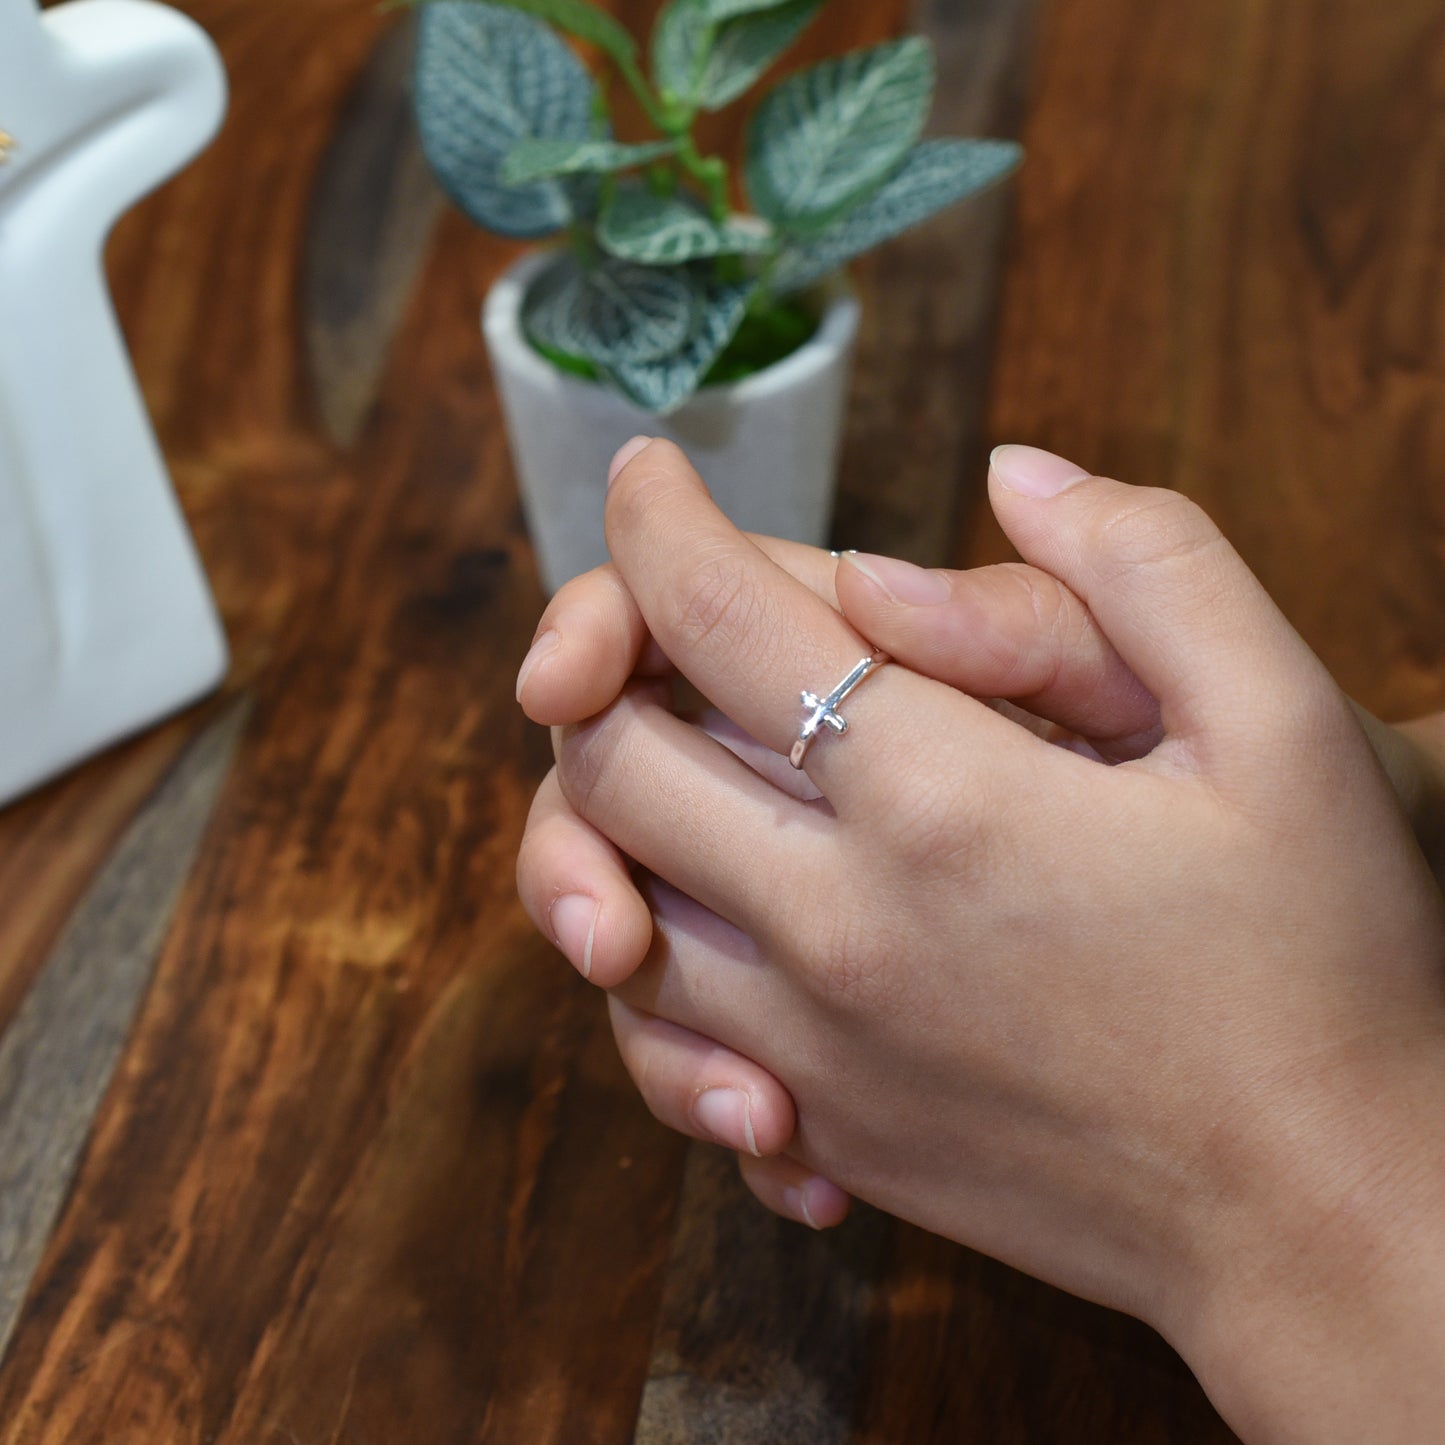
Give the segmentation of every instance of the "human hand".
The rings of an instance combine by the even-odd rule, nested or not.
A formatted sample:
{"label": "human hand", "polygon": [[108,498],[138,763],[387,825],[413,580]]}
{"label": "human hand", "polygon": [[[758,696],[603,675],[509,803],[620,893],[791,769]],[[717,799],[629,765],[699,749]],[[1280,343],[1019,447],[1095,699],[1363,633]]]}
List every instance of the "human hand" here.
{"label": "human hand", "polygon": [[[1083,604],[1057,579],[1023,563],[960,572],[928,571],[886,558],[844,557],[776,539],[752,538],[773,560],[851,618],[857,630],[910,668],[971,693],[1011,699],[1010,715],[1058,742],[1113,761],[1145,754],[1158,739],[1158,706],[1105,640]],[[838,1222],[846,1211],[844,1195],[785,1156],[795,1117],[793,1102],[775,1078],[715,1043],[613,1004],[620,1046],[655,1115],[677,1129],[737,1149],[748,1185],[766,1205],[805,1223]],[[518,681],[518,697],[534,720],[555,725],[575,722],[602,710],[631,677],[663,678],[674,674],[613,565],[604,566],[569,583],[546,609]],[[622,979],[643,958],[650,936],[650,918],[623,859],[570,810],[551,775],[542,789],[519,861],[519,886],[535,920],[560,945],[550,913],[555,902],[572,892],[597,899],[570,941],[575,963],[590,975],[595,918],[603,919],[601,975]],[[1356,706],[1356,712],[1438,874],[1445,849],[1445,775],[1442,718],[1393,729]],[[698,724],[775,782],[803,797],[817,796],[808,780],[714,712],[701,715]],[[613,471],[648,440],[644,437],[623,450]]]}
{"label": "human hand", "polygon": [[[845,557],[775,539],[753,537],[770,558],[835,608],[846,604],[858,627],[900,662],[970,693],[1010,700],[1009,715],[1063,744],[1116,760],[1146,752],[1158,738],[1159,707],[1105,640],[1082,603],[1055,578],[1020,563],[961,572],[929,572],[884,558]],[[795,1116],[792,1101],[775,1078],[717,1044],[613,1003],[620,1047],[655,1115],[676,1129],[735,1148],[749,1188],[770,1208],[816,1227],[842,1219],[847,1199],[780,1152],[790,1143]],[[540,788],[518,860],[519,890],[533,919],[589,978],[619,983],[641,962],[650,940],[650,913],[633,883],[628,861],[569,809],[553,773]],[[608,564],[565,585],[544,612],[518,680],[518,697],[533,720],[554,726],[580,721],[612,703],[629,679],[664,679],[673,673],[615,568]],[[699,725],[776,785],[804,799],[819,796],[808,778],[713,711],[701,714]],[[624,447],[613,474],[630,454]]]}
{"label": "human hand", "polygon": [[[826,802],[786,798],[640,688],[563,739],[561,788],[579,815],[666,881],[651,888],[658,928],[647,964],[619,992],[629,1004],[755,1058],[791,1088],[799,1106],[798,1158],[895,1212],[1157,1323],[1198,1367],[1235,1422],[1269,1418],[1271,1393],[1238,1357],[1241,1338],[1257,1346],[1287,1317],[1291,1354],[1270,1375],[1285,1386],[1364,1327],[1397,1324],[1406,1244],[1435,1248],[1418,1161],[1440,1164],[1439,1099],[1441,904],[1368,747],[1340,694],[1211,527],[1177,498],[1123,488],[1056,467],[1052,496],[994,479],[995,508],[1022,553],[1073,587],[1162,709],[1163,741],[1144,758],[1110,769],[1041,743],[966,697],[895,665],[849,699],[850,734],[815,746],[807,765]],[[868,648],[841,618],[726,527],[671,448],[649,447],[609,496],[609,533],[621,573],[663,651],[765,747],[781,752],[795,731],[797,683],[828,684]],[[1393,1362],[1420,1361],[1420,1344],[1392,1335]],[[1333,1278],[1317,1273],[1320,1248],[1343,1247]]]}
{"label": "human hand", "polygon": [[[1112,761],[1143,755],[1159,740],[1158,706],[1099,631],[1086,607],[1057,579],[1024,563],[961,572],[927,571],[886,558],[844,557],[776,539],[752,538],[773,560],[850,618],[857,630],[910,668],[973,694],[1011,700],[1010,714],[1041,734]],[[813,1226],[841,1220],[847,1205],[841,1192],[785,1156],[796,1117],[792,1099],[768,1072],[715,1043],[613,1004],[621,1049],[656,1116],[681,1131],[735,1148],[748,1185],[768,1207]],[[552,775],[542,787],[518,862],[519,888],[535,921],[590,977],[594,951],[600,952],[599,978],[620,981],[643,959],[651,937],[651,919],[624,859],[569,808]],[[518,697],[533,720],[554,725],[578,722],[609,705],[630,678],[667,678],[674,674],[615,567],[609,564],[568,583],[546,609],[519,677]],[[1445,853],[1440,768],[1429,765],[1445,753],[1355,708],[1429,857]],[[698,724],[778,785],[803,797],[817,796],[808,779],[714,712],[701,715]],[[558,899],[586,898],[567,940],[559,937],[551,912]],[[647,440],[624,447],[614,471]]]}
{"label": "human hand", "polygon": [[1385,723],[1355,704],[1358,718],[1386,774],[1438,884],[1445,888],[1445,712],[1395,725]]}

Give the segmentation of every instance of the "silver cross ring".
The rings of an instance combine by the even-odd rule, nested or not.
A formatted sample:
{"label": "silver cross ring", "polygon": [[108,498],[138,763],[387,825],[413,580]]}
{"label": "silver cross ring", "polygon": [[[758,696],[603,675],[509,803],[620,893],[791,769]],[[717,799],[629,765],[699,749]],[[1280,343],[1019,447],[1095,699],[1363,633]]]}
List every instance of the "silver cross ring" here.
{"label": "silver cross ring", "polygon": [[795,769],[801,769],[810,746],[822,728],[827,727],[840,736],[847,731],[847,721],[837,713],[838,706],[861,682],[889,660],[883,652],[875,652],[860,660],[840,684],[823,698],[807,690],[801,693],[802,704],[808,713],[788,758]]}

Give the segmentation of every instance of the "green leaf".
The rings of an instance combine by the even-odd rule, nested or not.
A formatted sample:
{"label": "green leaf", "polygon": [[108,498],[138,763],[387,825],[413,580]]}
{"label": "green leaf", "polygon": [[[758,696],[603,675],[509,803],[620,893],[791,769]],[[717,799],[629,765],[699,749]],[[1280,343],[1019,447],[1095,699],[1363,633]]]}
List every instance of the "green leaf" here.
{"label": "green leaf", "polygon": [[576,143],[591,137],[593,81],[566,43],[536,19],[469,0],[450,0],[429,6],[419,18],[414,102],[423,151],[444,189],[475,223],[506,236],[530,238],[551,234],[572,221],[575,207],[562,183],[544,181],[524,187],[510,187],[500,178],[504,157],[522,140],[541,136]]}
{"label": "green leaf", "polygon": [[824,0],[789,0],[764,12],[746,16],[721,25],[698,87],[698,105],[709,111],[720,109],[745,93],[780,55],[787,50],[808,26],[820,9]]}
{"label": "green leaf", "polygon": [[702,380],[703,387],[739,380],[762,371],[791,355],[816,334],[821,321],[812,306],[802,303],[796,298],[768,299],[750,304],[739,330]]}
{"label": "green leaf", "polygon": [[708,20],[701,0],[669,0],[659,14],[651,37],[651,62],[654,83],[659,90],[692,105],[698,82],[715,38],[715,26]]}
{"label": "green leaf", "polygon": [[751,281],[737,284],[711,283],[703,289],[701,310],[696,327],[683,345],[674,352],[646,363],[610,364],[604,368],[609,380],[629,398],[647,410],[664,415],[674,411],[689,398],[740,327],[757,284]]}
{"label": "green leaf", "polygon": [[719,225],[695,204],[679,196],[662,197],[636,186],[621,187],[602,213],[597,234],[601,246],[613,255],[647,265],[674,265],[700,258],[727,255],[761,254],[771,249],[772,239],[766,231],[729,221]]}
{"label": "green leaf", "polygon": [[535,17],[596,46],[620,64],[635,60],[637,47],[632,35],[609,14],[584,0],[395,0],[396,7],[431,7],[437,4],[484,4],[490,7],[521,12]]}
{"label": "green leaf", "polygon": [[698,315],[698,295],[687,273],[645,267],[610,258],[586,271],[569,252],[546,270],[529,291],[523,307],[523,327],[537,344],[588,358],[602,368],[645,363],[677,351],[691,334]]}
{"label": "green leaf", "polygon": [[741,96],[798,37],[820,9],[823,0],[784,0],[735,19],[713,20],[707,9],[716,0],[674,0],[661,14],[654,32],[652,56],[655,82],[692,109],[717,110]]}
{"label": "green leaf", "polygon": [[856,256],[905,231],[948,206],[1003,179],[1016,168],[1022,157],[1022,148],[1011,142],[991,140],[929,140],[917,144],[883,186],[820,236],[785,249],[771,276],[771,286],[779,294],[809,286]]}
{"label": "green leaf", "polygon": [[701,0],[709,19],[714,23],[720,24],[739,17],[782,8],[791,0]]}
{"label": "green leaf", "polygon": [[746,172],[750,194],[758,211],[782,229],[802,234],[817,233],[879,187],[919,137],[932,95],[935,57],[925,40],[911,38],[844,55],[787,78],[762,101],[749,126]]}
{"label": "green leaf", "polygon": [[664,141],[633,145],[610,141],[588,140],[584,141],[541,139],[528,139],[520,142],[506,155],[501,172],[502,181],[513,185],[578,173],[609,173],[650,162],[676,151],[676,142]]}

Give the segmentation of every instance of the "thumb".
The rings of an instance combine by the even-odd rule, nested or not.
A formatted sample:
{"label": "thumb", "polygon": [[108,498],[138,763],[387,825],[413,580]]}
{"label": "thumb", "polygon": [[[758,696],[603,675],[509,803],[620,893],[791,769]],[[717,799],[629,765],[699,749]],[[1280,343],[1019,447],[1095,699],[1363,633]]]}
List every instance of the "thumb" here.
{"label": "thumb", "polygon": [[991,458],[990,491],[994,511],[1006,534],[1025,560],[1055,576],[1080,597],[1128,666],[1159,703],[1166,736],[1205,733],[1250,744],[1271,717],[1320,697],[1322,686],[1334,691],[1327,674],[1214,524],[1197,505],[1173,491],[1129,486],[1096,476],[1055,455],[1027,446],[1002,446]]}
{"label": "thumb", "polygon": [[840,608],[859,633],[902,665],[975,696],[1004,698],[1083,737],[1111,761],[1147,753],[1158,742],[1159,706],[1104,636],[1084,603],[1056,578],[1034,567],[1013,563],[964,571],[926,570],[897,559],[846,552],[838,565],[834,584]]}

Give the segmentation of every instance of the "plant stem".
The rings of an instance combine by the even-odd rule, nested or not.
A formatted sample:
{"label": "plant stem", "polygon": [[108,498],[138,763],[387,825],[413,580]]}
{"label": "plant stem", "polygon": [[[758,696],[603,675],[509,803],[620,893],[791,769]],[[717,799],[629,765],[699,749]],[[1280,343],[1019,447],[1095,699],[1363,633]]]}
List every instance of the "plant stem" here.
{"label": "plant stem", "polygon": [[720,225],[730,215],[729,173],[727,163],[720,157],[702,157],[698,151],[690,130],[697,111],[690,109],[681,111],[660,97],[654,92],[633,57],[615,57],[619,72],[642,106],[652,124],[665,135],[678,141],[677,159],[682,168],[706,188],[711,216]]}
{"label": "plant stem", "polygon": [[597,245],[589,228],[584,224],[574,220],[568,227],[570,247],[578,263],[584,271],[591,271],[597,263]]}
{"label": "plant stem", "polygon": [[726,220],[730,212],[728,167],[720,157],[701,157],[690,133],[684,131],[679,136],[678,160],[686,171],[706,187],[713,221],[720,224]]}
{"label": "plant stem", "polygon": [[611,134],[611,120],[608,93],[608,77],[602,76],[595,90],[591,105],[590,130],[594,139],[604,139]]}

